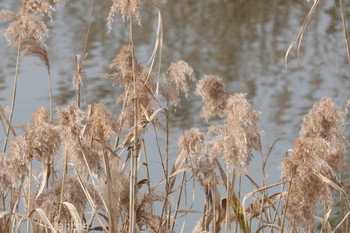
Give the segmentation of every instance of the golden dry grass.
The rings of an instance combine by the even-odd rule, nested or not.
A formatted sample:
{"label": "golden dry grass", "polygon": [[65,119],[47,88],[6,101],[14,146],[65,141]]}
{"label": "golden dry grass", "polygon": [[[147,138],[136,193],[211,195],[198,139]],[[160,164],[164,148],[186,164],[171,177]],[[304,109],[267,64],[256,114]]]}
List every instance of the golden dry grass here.
{"label": "golden dry grass", "polygon": [[[133,20],[141,24],[139,6],[143,3],[151,3],[162,17],[154,2],[113,0],[108,17],[108,29],[112,28],[113,18],[118,11],[124,20],[130,23],[130,33],[129,44],[119,50],[110,65],[111,73],[104,76],[113,79],[115,85],[123,86],[124,90],[117,99],[117,103],[122,105],[122,112],[117,116],[110,112],[104,103],[95,103],[84,109],[80,107],[80,90],[82,70],[86,58],[77,57],[73,83],[79,97],[66,107],[57,106],[57,119],[53,120],[52,106],[49,114],[42,105],[23,129],[24,133],[17,135],[12,123],[17,81],[16,73],[13,99],[9,114],[0,106],[0,117],[5,134],[4,149],[0,153],[0,232],[14,232],[27,225],[27,232],[92,232],[96,231],[113,232],[175,232],[175,226],[183,215],[199,214],[182,203],[187,202],[187,189],[191,188],[191,182],[201,186],[203,206],[200,218],[192,232],[300,232],[313,232],[318,225],[324,232],[348,231],[350,208],[342,173],[348,172],[345,156],[347,143],[341,128],[344,114],[329,98],[322,98],[304,118],[299,137],[280,165],[282,172],[281,181],[271,184],[267,183],[266,163],[277,141],[273,142],[266,155],[262,153],[261,139],[263,132],[258,124],[260,112],[252,109],[245,93],[225,93],[225,86],[220,77],[207,74],[197,81],[192,67],[182,60],[172,63],[164,73],[153,73],[152,67],[142,65],[137,61],[133,45]],[[49,0],[26,0],[16,14],[5,10],[0,13],[0,19],[9,21],[9,26],[3,33],[10,45],[17,46],[18,52],[16,70],[19,68],[19,60],[26,56],[38,56],[47,68],[50,78],[50,64],[44,40],[49,32],[45,24],[37,16],[45,16],[51,19],[54,7]],[[179,151],[173,163],[169,161],[169,135],[170,108],[181,105],[180,95],[189,96],[189,81],[195,82],[197,95],[203,98],[201,116],[205,122],[214,116],[218,118],[219,123],[202,130],[192,128],[184,132],[178,139]],[[155,183],[150,177],[147,155],[148,145],[141,141],[127,148],[126,154],[131,160],[129,170],[127,158],[123,160],[120,154],[112,153],[124,139],[123,130],[135,126],[131,131],[138,140],[137,119],[145,118],[154,125],[155,137],[159,152],[159,166],[164,175],[161,181]],[[249,176],[253,153],[261,156],[261,174],[264,178],[260,185]],[[334,204],[335,195],[340,195],[341,217],[334,221],[331,217],[334,212],[339,211]],[[244,196],[241,190],[243,177],[248,179],[254,189]],[[159,146],[158,129],[165,129],[166,146]],[[33,170],[33,161],[41,165],[40,170]],[[139,176],[139,169],[146,169],[146,177]],[[317,216],[316,208],[323,208],[323,215]],[[303,34],[302,28],[293,43]],[[162,35],[160,22],[157,35]],[[5,147],[11,139],[9,150]]]}

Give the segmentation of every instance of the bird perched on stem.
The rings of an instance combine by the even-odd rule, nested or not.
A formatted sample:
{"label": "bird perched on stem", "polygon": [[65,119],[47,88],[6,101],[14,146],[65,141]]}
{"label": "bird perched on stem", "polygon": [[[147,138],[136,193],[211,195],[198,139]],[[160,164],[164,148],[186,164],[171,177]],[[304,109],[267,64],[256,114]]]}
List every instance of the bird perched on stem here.
{"label": "bird perched on stem", "polygon": [[[150,123],[150,121],[144,118],[142,118],[138,121],[137,128],[137,145],[142,141]],[[133,127],[128,134],[125,139],[123,143],[118,146],[111,154],[113,154],[119,150],[122,149],[129,149],[134,145],[135,137],[134,133],[135,133],[134,127]],[[123,152],[122,150],[121,154]]]}

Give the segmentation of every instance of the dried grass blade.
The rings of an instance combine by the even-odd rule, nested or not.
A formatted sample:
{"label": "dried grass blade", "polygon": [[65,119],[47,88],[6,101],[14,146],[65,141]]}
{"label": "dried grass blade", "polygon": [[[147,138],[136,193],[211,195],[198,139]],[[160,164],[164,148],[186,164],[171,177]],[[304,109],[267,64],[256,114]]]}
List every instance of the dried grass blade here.
{"label": "dried grass blade", "polygon": [[346,201],[348,207],[350,207],[350,205],[349,201],[348,196],[345,190],[343,189],[337,184],[331,180],[319,173],[320,172],[314,171],[314,174],[318,176],[322,181],[328,184],[338,191],[345,197]]}
{"label": "dried grass blade", "polygon": [[[100,216],[95,205],[93,200],[80,176],[78,172],[74,166],[74,170],[76,174],[83,191],[89,203],[97,217],[97,218],[100,223],[102,227],[105,232],[109,232],[103,222],[103,221]],[[105,206],[107,212],[108,212],[108,208]]]}
{"label": "dried grass blade", "polygon": [[333,233],[335,233],[338,229],[350,215],[350,210],[343,218],[339,223],[334,229],[332,232]]}
{"label": "dried grass blade", "polygon": [[276,228],[278,232],[282,232],[282,228],[279,226],[274,224],[270,224],[268,223],[264,225],[263,225],[260,227],[255,231],[256,233],[259,232],[263,232],[262,230],[267,227],[269,226],[271,229],[274,228]]}
{"label": "dried grass blade", "polygon": [[76,231],[76,232],[80,233],[84,232],[83,224],[81,224],[81,219],[77,210],[75,206],[72,204],[68,202],[63,202],[61,203],[65,204],[69,211],[71,216],[72,217],[75,224],[74,224]]}
{"label": "dried grass blade", "polygon": [[339,0],[339,3],[341,11],[342,20],[343,26],[345,37],[347,49],[348,61],[349,65],[350,63],[350,48],[348,36],[346,24],[343,8],[342,0]]}
{"label": "dried grass blade", "polygon": [[37,195],[35,199],[37,199],[40,195],[44,189],[45,188],[48,175],[48,171],[49,169],[48,165],[44,160],[43,158],[41,162],[42,166],[42,172],[43,176],[42,177],[42,181]]}
{"label": "dried grass blade", "polygon": [[326,209],[327,208],[326,214],[325,212],[323,220],[322,225],[325,230],[326,228],[326,232],[330,232],[331,226],[330,228],[329,220],[328,222],[331,212],[332,208],[330,208],[332,207],[327,205]]}
{"label": "dried grass blade", "polygon": [[176,178],[177,177],[172,175],[181,167],[181,166],[185,160],[185,153],[183,153],[183,150],[181,150],[177,157],[176,158],[176,159],[173,166],[172,170],[171,175],[169,178],[169,191],[171,191],[175,183]]}
{"label": "dried grass blade", "polygon": [[262,187],[251,192],[245,195],[245,197],[244,197],[242,202],[242,206],[245,206],[245,202],[249,197],[255,193],[260,192],[267,189],[278,186],[285,183],[289,182],[289,180],[281,180],[280,182],[266,186]]}
{"label": "dried grass blade", "polygon": [[[172,178],[172,180],[170,181],[172,185],[171,188],[173,185],[174,180],[175,182],[176,177],[178,174],[186,171],[191,170],[191,168],[189,167],[184,167],[186,168],[179,169],[173,172],[169,177],[169,179]],[[166,179],[164,179],[160,181],[157,185],[157,187],[166,181]],[[171,190],[170,188],[169,192]]]}
{"label": "dried grass blade", "polygon": [[161,65],[161,54],[162,46],[163,34],[162,19],[161,14],[159,8],[158,10],[158,20],[157,31],[156,40],[152,54],[150,59],[147,63],[146,65],[149,65],[147,64],[151,63],[148,75],[144,85],[146,85],[146,84],[151,73],[155,58],[158,48],[159,46],[159,57],[160,55],[158,67],[157,83],[155,96],[158,97],[159,87],[159,80]]}
{"label": "dried grass blade", "polygon": [[298,32],[294,38],[293,39],[286,52],[285,57],[285,67],[287,70],[287,62],[288,56],[292,48],[298,40],[297,58],[300,50],[300,47],[302,36],[310,19],[318,4],[320,0],[315,0],[312,7],[311,8],[304,20]]}
{"label": "dried grass blade", "polygon": [[0,117],[1,115],[3,119],[4,118],[9,127],[12,132],[14,136],[17,136],[15,131],[14,128],[11,123],[7,117],[3,108],[2,107],[1,105],[0,107]]}
{"label": "dried grass blade", "polygon": [[53,226],[51,224],[47,216],[44,211],[40,208],[35,208],[37,209],[32,210],[29,215],[28,218],[30,218],[33,213],[36,212],[37,212],[45,225],[45,227],[49,227],[51,230],[51,231],[55,232],[55,230]]}
{"label": "dried grass blade", "polygon": [[9,211],[1,211],[0,214],[0,219],[4,217],[8,212]]}
{"label": "dried grass blade", "polygon": [[155,117],[158,112],[162,110],[163,110],[163,108],[159,108],[155,111],[154,111],[150,117],[148,116],[147,111],[143,105],[141,103],[140,105],[141,107],[145,116],[146,116],[147,120],[152,121]]}

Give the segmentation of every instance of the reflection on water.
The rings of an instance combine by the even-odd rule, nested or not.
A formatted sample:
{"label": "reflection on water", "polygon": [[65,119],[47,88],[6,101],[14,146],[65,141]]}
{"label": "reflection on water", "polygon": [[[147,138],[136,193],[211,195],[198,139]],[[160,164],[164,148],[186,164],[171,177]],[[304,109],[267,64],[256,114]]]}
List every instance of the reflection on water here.
{"label": "reflection on water", "polygon": [[[272,182],[280,179],[280,173],[277,167],[285,151],[291,148],[298,134],[303,115],[323,96],[331,97],[336,104],[342,108],[347,100],[350,83],[348,79],[349,68],[340,13],[332,1],[322,1],[312,18],[303,38],[298,68],[296,64],[296,55],[294,49],[288,59],[288,71],[284,65],[284,54],[312,4],[312,1],[296,0],[265,0],[199,1],[169,0],[160,2],[164,33],[162,57],[162,70],[166,70],[170,63],[182,59],[188,62],[194,69],[198,78],[205,74],[216,74],[222,76],[226,87],[227,96],[237,92],[246,92],[254,109],[262,111],[260,125],[265,133],[263,140],[263,148],[265,152],[275,137],[281,138],[270,158],[270,166],[273,170],[269,178]],[[110,5],[110,0],[95,1],[92,9],[90,1],[67,1],[64,7],[58,7],[52,22],[47,22],[50,29],[50,36],[47,40],[48,53],[51,60],[54,96],[54,105],[65,105],[76,96],[71,83],[74,67],[74,55],[83,53],[86,34],[91,22],[86,49],[88,54],[84,71],[85,76],[84,81],[85,100],[87,104],[101,101],[106,103],[117,114],[119,107],[114,105],[121,88],[112,85],[112,80],[100,78],[110,71],[108,65],[119,49],[128,43],[128,25],[124,24],[119,16],[115,17],[113,31],[107,35],[106,19]],[[18,95],[15,112],[15,124],[24,124],[42,103],[48,106],[48,90],[46,73],[38,67],[32,65],[34,61],[21,64]],[[143,26],[135,28],[135,43],[138,60],[144,64],[149,60],[155,42],[157,27],[157,12],[146,4],[141,9]],[[172,136],[174,140],[185,128],[198,127],[204,130],[206,126],[198,116],[201,106],[200,99],[192,94],[189,100],[184,99],[181,106],[172,112]],[[16,49],[7,47],[5,39],[1,36],[0,43],[0,105],[10,105],[15,65]],[[5,0],[0,3],[1,9],[15,10],[19,7],[17,1]],[[172,155],[177,155],[177,143],[172,143]],[[345,8],[345,14],[350,15],[350,8]],[[254,161],[252,166],[259,167],[258,161]],[[0,29],[4,29],[3,22]]]}

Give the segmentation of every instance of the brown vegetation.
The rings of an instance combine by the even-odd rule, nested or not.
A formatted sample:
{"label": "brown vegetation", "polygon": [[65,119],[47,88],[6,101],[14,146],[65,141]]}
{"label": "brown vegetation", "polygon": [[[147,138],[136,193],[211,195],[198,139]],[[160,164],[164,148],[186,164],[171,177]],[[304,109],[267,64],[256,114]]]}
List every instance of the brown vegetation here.
{"label": "brown vegetation", "polygon": [[[13,232],[25,225],[28,232],[91,232],[95,231],[114,232],[175,232],[175,226],[182,214],[191,215],[192,209],[183,209],[188,182],[199,183],[203,192],[203,212],[193,232],[256,232],[266,229],[270,232],[296,232],[303,228],[306,232],[313,232],[318,225],[327,233],[341,229],[344,233],[348,231],[350,208],[347,194],[344,190],[341,173],[347,170],[345,157],[346,141],[340,127],[343,122],[343,114],[329,98],[322,98],[304,118],[299,137],[281,164],[282,180],[273,184],[267,184],[265,167],[275,141],[272,145],[267,155],[263,155],[261,143],[263,132],[258,124],[260,113],[252,109],[245,93],[225,93],[225,86],[220,77],[213,75],[205,75],[197,82],[193,68],[183,60],[172,63],[164,73],[153,73],[152,67],[144,66],[137,61],[133,45],[133,20],[141,24],[139,6],[145,1],[135,0],[113,0],[108,17],[108,26],[111,31],[114,14],[119,11],[124,21],[130,22],[130,33],[129,44],[119,50],[110,65],[113,73],[104,75],[114,80],[114,84],[125,87],[115,103],[123,105],[119,116],[114,116],[104,103],[95,103],[84,109],[80,107],[80,98],[71,101],[67,107],[57,107],[57,120],[53,120],[52,105],[49,114],[42,105],[23,129],[23,135],[17,135],[12,125],[13,112],[16,94],[17,76],[16,72],[13,99],[9,115],[0,105],[0,117],[4,130],[4,149],[0,153],[0,232]],[[18,47],[16,71],[19,68],[19,60],[25,56],[38,56],[47,68],[50,77],[50,64],[45,45],[45,38],[49,32],[44,22],[38,19],[36,15],[45,16],[51,19],[54,7],[49,0],[23,0],[22,6],[17,13],[6,11],[0,12],[0,19],[10,21],[9,26],[3,33],[10,45]],[[196,82],[196,95],[202,97],[203,105],[200,116],[207,122],[216,116],[220,123],[208,127],[206,131],[193,128],[186,131],[178,139],[179,153],[171,165],[169,158],[169,108],[181,106],[180,95],[189,96],[188,81]],[[163,180],[155,184],[150,177],[147,153],[148,145],[136,138],[140,137],[137,123],[138,119],[145,119],[155,126],[155,140],[158,144],[157,132],[159,128],[165,129],[166,139],[164,148],[158,145],[160,162],[159,166],[164,174]],[[249,175],[249,165],[254,153],[262,158],[261,170],[264,178],[263,184],[257,184]],[[125,140],[122,131],[133,126],[135,144],[128,146],[126,160],[114,151]],[[85,55],[82,61],[77,55],[73,82],[79,97],[82,71]],[[330,216],[335,211],[334,198],[336,192],[340,195],[341,218],[332,223]],[[255,188],[243,197],[241,190],[242,177],[248,178]],[[316,217],[319,202],[323,203],[324,214]],[[138,172],[141,168],[146,170],[146,177],[141,179]],[[33,162],[41,164],[41,170],[33,170]],[[280,191],[269,194],[275,188],[279,187]],[[10,139],[10,150],[5,148]],[[246,207],[247,199],[252,202]],[[129,164],[130,157],[130,169],[125,169]],[[159,117],[163,113],[166,119]]]}

